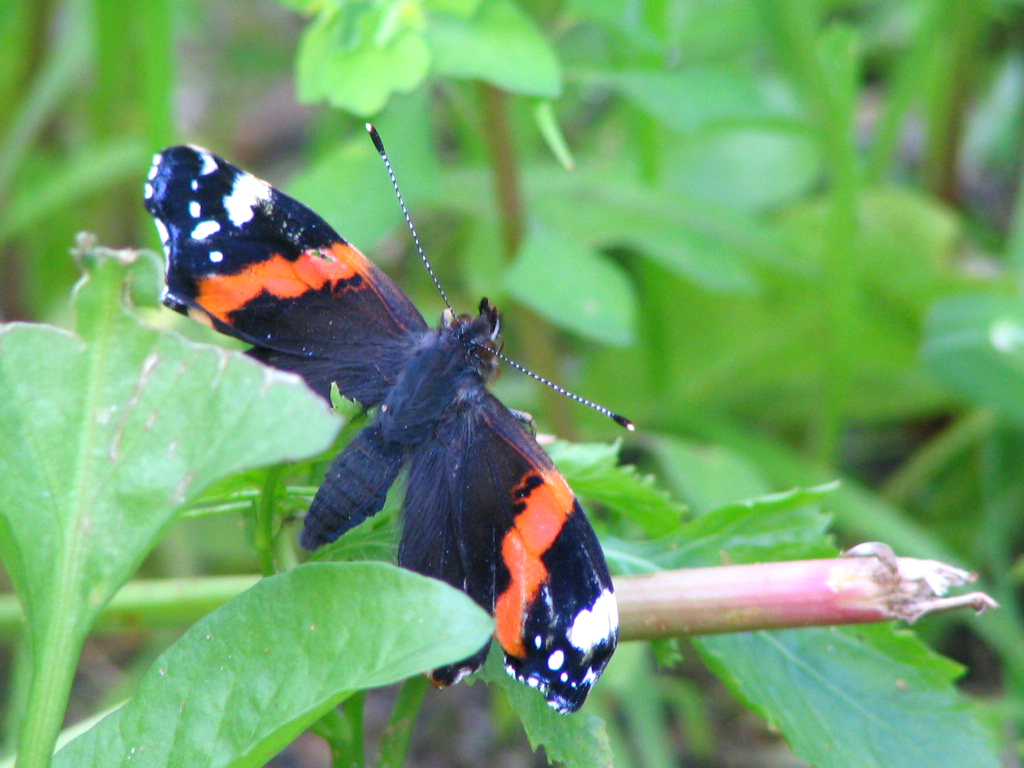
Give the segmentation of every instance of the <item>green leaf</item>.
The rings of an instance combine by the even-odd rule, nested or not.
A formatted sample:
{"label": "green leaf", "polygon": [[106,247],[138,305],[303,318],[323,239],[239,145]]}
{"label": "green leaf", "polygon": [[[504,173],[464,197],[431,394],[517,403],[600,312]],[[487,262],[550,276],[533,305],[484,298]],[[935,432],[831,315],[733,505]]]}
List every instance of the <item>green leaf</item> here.
{"label": "green leaf", "polygon": [[712,203],[695,195],[681,194],[665,189],[644,189],[630,178],[594,168],[577,170],[574,174],[538,172],[530,173],[531,198],[535,197],[542,220],[554,230],[592,247],[625,246],[656,262],[705,290],[713,292],[754,293],[759,287],[753,268],[766,264],[787,269],[795,267],[790,245],[777,230],[734,208]]}
{"label": "green leaf", "polygon": [[571,171],[576,166],[571,150],[559,123],[551,101],[547,100],[540,100],[535,103],[533,111],[534,117],[541,134],[552,153],[558,160],[564,169]]}
{"label": "green leaf", "polygon": [[297,58],[298,95],[301,100],[309,102],[324,101],[360,116],[370,116],[381,110],[394,93],[408,93],[420,85],[426,77],[430,64],[430,54],[416,15],[406,15],[406,4],[382,6],[369,2],[358,2],[326,10],[315,18],[303,34]]}
{"label": "green leaf", "polygon": [[770,129],[754,124],[737,126],[700,135],[683,142],[666,159],[664,171],[666,186],[672,190],[740,211],[774,211],[805,196],[821,180],[822,162],[818,145],[806,134]]}
{"label": "green leaf", "polygon": [[999,766],[982,731],[951,683],[961,674],[961,667],[927,650],[913,635],[882,625],[838,629],[820,628],[736,634],[693,639],[703,659],[737,696],[784,734],[796,754],[818,768],[891,768],[947,768]]}
{"label": "green leaf", "polygon": [[835,484],[812,488],[796,489],[727,505],[697,518],[671,534],[652,542],[635,542],[609,541],[605,547],[606,554],[618,573],[642,573],[663,570],[721,565],[725,561],[735,563],[834,555],[835,549],[824,544],[823,536],[830,520],[817,509],[821,499],[834,490]]}
{"label": "green leaf", "polygon": [[[883,625],[848,628],[823,628],[734,634],[692,639],[700,655],[732,692],[783,734],[797,754],[816,766],[905,766],[916,768],[965,765],[995,766],[983,733],[952,684],[961,668],[926,649],[912,634]],[[653,543],[606,542],[606,554],[617,571],[634,573],[662,569],[739,563],[834,555],[823,536],[829,519],[815,508],[835,494],[836,483],[726,505],[692,521],[676,534]]]}
{"label": "green leaf", "polygon": [[562,715],[551,709],[538,691],[514,680],[504,672],[499,654],[491,650],[482,677],[501,689],[509,705],[522,723],[533,750],[542,745],[550,763],[557,763],[570,768],[599,768],[612,766],[612,753],[604,722],[584,709],[570,715]]}
{"label": "green leaf", "polygon": [[924,359],[935,374],[950,387],[979,404],[994,408],[1020,424],[1024,424],[1024,302],[1017,296],[979,295],[961,295],[936,303],[928,318],[923,349]]}
{"label": "green leaf", "polygon": [[468,18],[474,14],[480,6],[483,0],[423,0],[423,5],[426,11],[433,12],[444,13],[464,18]]}
{"label": "green leaf", "polygon": [[438,74],[461,79],[479,79],[513,93],[544,98],[556,98],[562,93],[561,71],[553,49],[528,16],[509,0],[490,0],[482,3],[475,14],[468,18],[433,13],[428,19],[427,33],[434,62],[433,69]]}
{"label": "green leaf", "polygon": [[668,127],[681,132],[697,132],[717,122],[760,119],[770,116],[771,112],[757,82],[751,75],[749,69],[730,69],[708,66],[695,66],[675,71],[653,70],[627,70],[604,73],[583,73],[584,82],[618,90],[643,110]]}
{"label": "green leaf", "polygon": [[387,564],[313,563],[265,580],[202,619],[155,661],[132,700],[58,753],[54,766],[203,766],[226,768],[263,765],[314,721],[354,691],[385,685],[467,656],[485,644],[494,626],[489,616],[466,595],[438,581]]}
{"label": "green leaf", "polygon": [[34,746],[55,736],[64,702],[61,686],[68,685],[81,643],[98,613],[141,562],[181,507],[216,479],[242,469],[315,454],[328,447],[340,424],[296,377],[275,372],[238,354],[195,344],[141,326],[121,303],[128,269],[157,268],[154,260],[135,253],[92,250],[82,256],[86,274],[77,287],[78,335],[44,325],[12,324],[0,327],[0,493],[0,553],[27,613],[32,642],[35,696],[25,723]]}
{"label": "green leaf", "polygon": [[280,4],[298,13],[306,15],[311,15],[320,12],[337,4],[335,0],[278,0]]}
{"label": "green leaf", "polygon": [[635,467],[618,465],[619,444],[574,444],[557,441],[546,449],[575,492],[585,498],[609,508],[640,525],[649,536],[661,536],[679,527],[685,507],[669,497],[667,492],[657,487],[653,476],[640,474]]}
{"label": "green leaf", "polygon": [[[636,318],[636,297],[628,276],[619,266],[598,252],[569,239],[534,228],[528,235],[513,263],[504,276],[503,285],[508,293],[546,318],[555,325],[589,339],[619,346],[629,345],[634,338]],[[571,281],[571,290],[567,290],[567,280]]]}

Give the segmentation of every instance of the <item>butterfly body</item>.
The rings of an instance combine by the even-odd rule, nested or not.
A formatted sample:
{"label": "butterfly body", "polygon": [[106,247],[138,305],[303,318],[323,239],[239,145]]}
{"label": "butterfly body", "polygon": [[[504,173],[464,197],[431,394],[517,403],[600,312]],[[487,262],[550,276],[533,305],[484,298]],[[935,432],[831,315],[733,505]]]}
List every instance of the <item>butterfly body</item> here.
{"label": "butterfly body", "polygon": [[[307,515],[300,542],[309,549],[332,541],[379,510],[403,467],[408,468],[398,564],[460,588],[496,617],[496,633],[509,674],[542,692],[550,706],[563,713],[577,710],[613,653],[617,639],[617,615],[611,582],[600,546],[576,498],[523,421],[501,404],[485,386],[497,371],[499,312],[484,298],[475,317],[445,310],[436,329],[429,328],[411,302],[384,273],[305,206],[207,151],[182,145],[156,155],[145,189],[145,206],[155,219],[168,259],[163,303],[253,345],[248,354],[270,365],[299,374],[315,392],[328,399],[332,383],[347,397],[375,410],[370,422],[333,461]],[[432,672],[439,685],[453,683],[481,666],[487,647],[469,659]]]}

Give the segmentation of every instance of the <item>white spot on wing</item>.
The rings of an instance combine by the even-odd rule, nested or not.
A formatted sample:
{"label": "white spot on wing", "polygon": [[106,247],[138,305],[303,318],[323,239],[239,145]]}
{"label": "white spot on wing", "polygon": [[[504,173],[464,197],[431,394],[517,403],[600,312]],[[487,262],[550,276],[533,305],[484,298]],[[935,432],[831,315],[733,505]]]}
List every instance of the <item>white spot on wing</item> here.
{"label": "white spot on wing", "polygon": [[225,197],[223,201],[224,207],[231,221],[236,227],[240,227],[253,218],[255,208],[270,199],[270,188],[266,183],[249,174],[244,173],[236,177],[230,194]]}
{"label": "white spot on wing", "polygon": [[153,156],[152,160],[152,164],[147,176],[147,180],[152,181],[156,176],[158,172],[158,167],[162,160],[162,155],[158,153]]}
{"label": "white spot on wing", "polygon": [[224,256],[222,252],[214,250],[209,253],[209,260],[213,263],[219,263],[223,260]]}
{"label": "white spot on wing", "polygon": [[547,662],[548,668],[553,671],[557,671],[563,666],[565,659],[565,655],[563,651],[558,648],[549,655]]}
{"label": "white spot on wing", "polygon": [[201,151],[197,153],[202,162],[202,166],[199,172],[202,175],[207,175],[217,171],[217,164],[213,156],[207,152]]}
{"label": "white spot on wing", "polygon": [[201,207],[199,201],[191,201],[189,204],[189,212],[191,217],[198,219],[201,215]]}
{"label": "white spot on wing", "polygon": [[144,187],[144,196],[146,200],[151,199],[154,193],[154,189],[151,183],[147,182]]}
{"label": "white spot on wing", "polygon": [[162,221],[158,219],[154,219],[154,222],[157,229],[162,243],[166,246],[168,243],[170,238],[169,233],[165,225]]}
{"label": "white spot on wing", "polygon": [[194,240],[203,240],[210,236],[219,232],[221,228],[219,223],[213,220],[200,222],[193,230],[191,235]]}
{"label": "white spot on wing", "polygon": [[190,188],[191,186],[192,191],[198,191],[199,185],[199,183],[197,179],[192,179],[190,183]]}
{"label": "white spot on wing", "polygon": [[568,640],[572,646],[588,654],[596,646],[604,642],[608,642],[614,635],[618,627],[618,618],[617,607],[613,593],[609,589],[604,589],[590,608],[581,610],[575,617],[567,635]]}

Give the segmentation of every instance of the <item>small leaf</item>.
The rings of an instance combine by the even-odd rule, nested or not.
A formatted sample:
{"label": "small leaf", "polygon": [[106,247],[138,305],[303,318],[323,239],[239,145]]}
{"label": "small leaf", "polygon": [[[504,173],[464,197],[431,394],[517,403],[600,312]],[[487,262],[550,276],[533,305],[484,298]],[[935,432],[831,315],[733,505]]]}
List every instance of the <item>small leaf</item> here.
{"label": "small leaf", "polygon": [[509,294],[536,311],[557,326],[599,342],[622,346],[630,344],[634,338],[636,318],[636,299],[632,285],[624,271],[604,255],[567,238],[535,229],[529,234],[504,278],[504,285]]}
{"label": "small leaf", "polygon": [[605,723],[585,710],[569,715],[561,715],[551,709],[538,691],[514,680],[503,671],[499,655],[491,650],[482,676],[502,690],[509,705],[521,721],[533,749],[543,746],[549,762],[563,765],[567,768],[599,768],[612,766],[612,754]]}
{"label": "small leaf", "polygon": [[651,536],[661,536],[678,528],[685,508],[668,496],[667,492],[657,487],[653,476],[640,474],[635,467],[618,465],[619,444],[572,444],[558,441],[546,449],[575,492],[589,500],[603,505],[638,524]]}
{"label": "small leaf", "polygon": [[408,93],[420,85],[426,77],[430,64],[430,54],[417,19],[403,15],[408,5],[402,4],[386,7],[370,3],[354,3],[325,11],[316,17],[303,34],[297,58],[298,95],[301,100],[311,102],[325,100],[335,106],[361,116],[370,116],[381,110],[394,93]]}
{"label": "small leaf", "polygon": [[313,722],[354,691],[385,685],[469,655],[486,643],[494,623],[469,597],[445,584],[390,565],[363,563],[308,563],[284,574],[268,578],[199,621],[156,660],[141,682],[136,697],[57,753],[55,767],[98,768],[114,765],[237,768],[262,766]]}
{"label": "small leaf", "polygon": [[571,171],[575,166],[575,162],[568,144],[554,111],[551,101],[541,100],[536,103],[533,110],[535,120],[546,143],[553,154],[567,171]]}
{"label": "small leaf", "polygon": [[823,537],[830,519],[817,510],[818,502],[835,488],[834,484],[814,488],[797,489],[724,506],[691,521],[675,532],[652,542],[606,541],[605,554],[618,573],[642,573],[679,568],[714,566],[723,564],[834,555],[835,549],[825,545]]}
{"label": "small leaf", "polygon": [[468,18],[433,13],[428,19],[427,33],[434,62],[433,70],[439,74],[461,79],[479,79],[513,93],[544,98],[554,98],[560,95],[562,88],[560,67],[554,52],[547,40],[518,6],[508,0],[490,0],[482,3],[475,14]]}

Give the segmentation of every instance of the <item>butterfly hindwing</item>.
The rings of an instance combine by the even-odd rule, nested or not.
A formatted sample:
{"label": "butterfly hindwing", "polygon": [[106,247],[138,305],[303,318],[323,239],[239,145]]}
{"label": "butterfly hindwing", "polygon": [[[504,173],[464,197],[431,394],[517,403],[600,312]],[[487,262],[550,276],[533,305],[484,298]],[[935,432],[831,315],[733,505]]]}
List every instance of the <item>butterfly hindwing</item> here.
{"label": "butterfly hindwing", "polygon": [[170,307],[194,315],[226,333],[255,345],[252,355],[269,364],[299,373],[326,399],[331,382],[336,381],[342,394],[370,406],[382,400],[409,346],[409,336],[427,330],[421,315],[391,279],[336,233],[326,222],[299,202],[202,148],[176,145],[155,156],[145,191],[145,206],[155,219],[168,257],[164,302]]}
{"label": "butterfly hindwing", "polygon": [[[553,707],[565,713],[579,708],[613,652],[617,641],[617,614],[611,582],[597,538],[568,485],[522,423],[481,386],[478,402],[442,420],[435,439],[422,445],[413,456],[405,505],[405,527],[399,553],[399,564],[439,578],[463,590],[495,616],[496,637],[504,653],[507,672],[541,691]],[[434,672],[435,679],[444,684],[477,668],[484,658],[479,654],[471,659]]]}

